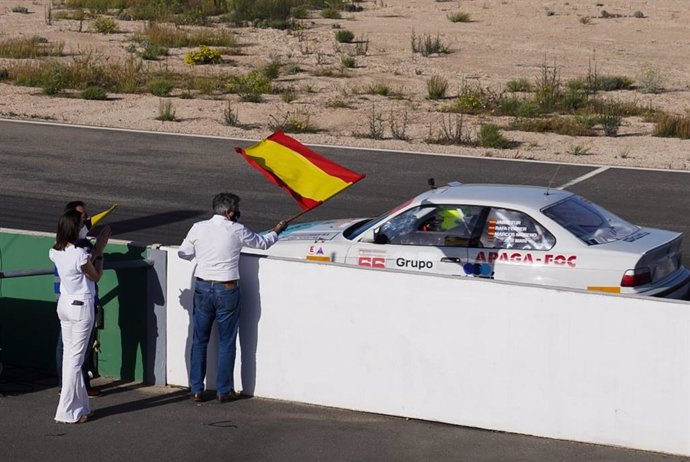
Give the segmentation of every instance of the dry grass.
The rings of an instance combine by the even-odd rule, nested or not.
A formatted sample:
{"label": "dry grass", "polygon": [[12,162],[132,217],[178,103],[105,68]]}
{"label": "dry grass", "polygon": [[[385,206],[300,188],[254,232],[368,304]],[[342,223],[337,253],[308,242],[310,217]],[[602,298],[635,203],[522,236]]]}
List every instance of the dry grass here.
{"label": "dry grass", "polygon": [[29,38],[12,38],[0,41],[0,57],[16,59],[34,59],[46,56],[63,56],[64,46],[64,42],[51,43],[41,37],[36,36]]}

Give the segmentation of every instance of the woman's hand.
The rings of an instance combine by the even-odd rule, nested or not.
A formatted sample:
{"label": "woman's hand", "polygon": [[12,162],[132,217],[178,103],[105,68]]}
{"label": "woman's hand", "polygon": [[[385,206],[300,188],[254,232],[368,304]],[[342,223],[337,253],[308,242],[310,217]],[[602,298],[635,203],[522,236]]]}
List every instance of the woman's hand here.
{"label": "woman's hand", "polygon": [[112,233],[110,226],[106,225],[101,230],[97,238],[93,251],[93,255],[98,256],[103,254],[103,251],[108,242],[109,239]]}

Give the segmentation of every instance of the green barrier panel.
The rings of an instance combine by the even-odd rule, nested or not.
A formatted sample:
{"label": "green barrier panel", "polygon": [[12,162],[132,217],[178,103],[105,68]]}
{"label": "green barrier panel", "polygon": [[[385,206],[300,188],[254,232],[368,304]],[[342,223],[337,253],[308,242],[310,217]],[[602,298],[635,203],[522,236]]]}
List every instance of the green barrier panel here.
{"label": "green barrier panel", "polygon": [[[0,354],[4,363],[19,366],[43,369],[55,369],[55,354],[59,323],[56,312],[56,303],[52,276],[34,276],[0,279]],[[99,358],[99,372],[103,375],[118,377],[124,380],[143,380],[146,349],[147,269],[106,270],[99,284],[99,294],[105,313],[105,330],[98,330],[101,347]],[[0,232],[0,271],[52,268],[52,263],[48,257],[48,251],[55,241],[52,237]],[[137,260],[145,259],[146,249],[138,246],[119,244],[108,244],[105,253],[106,262]]]}

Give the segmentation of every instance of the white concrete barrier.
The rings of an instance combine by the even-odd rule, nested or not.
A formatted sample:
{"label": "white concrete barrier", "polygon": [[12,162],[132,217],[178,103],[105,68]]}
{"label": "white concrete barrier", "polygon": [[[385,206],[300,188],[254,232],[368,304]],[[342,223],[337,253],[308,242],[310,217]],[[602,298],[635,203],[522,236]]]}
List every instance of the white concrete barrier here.
{"label": "white concrete barrier", "polygon": [[[547,437],[690,455],[690,303],[569,291],[501,283],[298,261],[260,258],[246,254],[242,257],[242,313],[236,387],[252,395]],[[167,377],[170,384],[187,385],[190,335],[192,265],[169,252]],[[209,357],[210,389],[215,381],[215,357]]]}

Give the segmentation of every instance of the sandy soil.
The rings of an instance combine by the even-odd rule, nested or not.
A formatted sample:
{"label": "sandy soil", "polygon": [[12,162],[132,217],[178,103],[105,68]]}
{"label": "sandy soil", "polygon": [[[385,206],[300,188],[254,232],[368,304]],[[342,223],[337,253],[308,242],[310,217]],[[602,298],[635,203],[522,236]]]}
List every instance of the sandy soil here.
{"label": "sandy soil", "polygon": [[[234,29],[242,51],[222,65],[189,67],[181,61],[188,49],[173,49],[166,60],[144,64],[191,72],[236,75],[277,60],[285,64],[296,64],[306,72],[281,76],[275,84],[295,87],[298,99],[287,104],[277,95],[268,95],[261,104],[239,102],[237,95],[188,99],[170,98],[179,122],[157,122],[159,98],[151,95],[111,94],[109,100],[90,102],[75,98],[45,96],[39,89],[0,84],[0,117],[57,121],[66,123],[260,139],[270,134],[271,116],[279,119],[289,113],[308,114],[318,133],[293,135],[303,142],[479,156],[690,170],[690,141],[651,137],[653,125],[638,118],[626,118],[617,137],[576,137],[504,130],[506,138],[520,143],[513,149],[501,150],[425,143],[430,131],[440,130],[443,114],[439,109],[453,100],[427,101],[426,81],[436,74],[449,80],[449,97],[455,96],[463,81],[500,91],[510,79],[523,78],[535,81],[544,63],[557,66],[562,81],[585,76],[594,62],[600,75],[623,75],[638,81],[644,67],[655,69],[663,79],[664,92],[652,96],[635,90],[610,93],[607,97],[649,104],[658,109],[681,115],[690,111],[690,11],[685,0],[620,1],[476,0],[441,2],[431,0],[380,0],[359,3],[364,11],[344,14],[341,20],[329,20],[314,16],[301,33],[255,28]],[[91,32],[87,21],[81,33],[77,21],[61,20],[46,24],[47,1],[0,0],[0,41],[13,37],[40,35],[52,41],[64,41],[67,61],[77,54],[90,52],[107,60],[126,60],[133,33],[144,29],[143,21],[117,21],[122,33],[104,35]],[[353,31],[357,38],[369,40],[366,54],[356,56],[357,68],[345,70],[345,77],[315,77],[310,73],[319,69],[340,69],[341,55],[354,52],[353,46],[338,45],[333,37],[336,26]],[[438,36],[452,53],[427,57],[411,52],[411,34]],[[356,135],[369,133],[369,123],[375,111],[384,119],[385,139],[379,141]],[[393,140],[389,126],[390,117],[399,124],[404,114],[408,114],[407,141]],[[242,127],[227,127],[222,120],[228,99],[237,111]],[[400,96],[395,98],[366,94],[366,87],[384,83]],[[489,121],[507,128],[512,118],[465,117],[468,127]],[[452,23],[446,16],[457,11],[468,12],[472,22]],[[348,102],[349,108],[328,107],[336,98]],[[26,6],[31,14],[12,13],[13,6]],[[620,17],[601,19],[603,10]],[[588,153],[574,156],[578,147]],[[644,18],[633,17],[636,11],[643,12]],[[0,67],[10,61],[0,59]]]}

